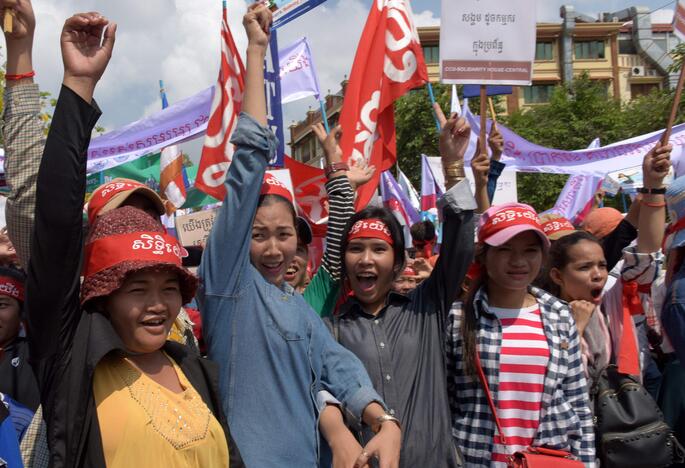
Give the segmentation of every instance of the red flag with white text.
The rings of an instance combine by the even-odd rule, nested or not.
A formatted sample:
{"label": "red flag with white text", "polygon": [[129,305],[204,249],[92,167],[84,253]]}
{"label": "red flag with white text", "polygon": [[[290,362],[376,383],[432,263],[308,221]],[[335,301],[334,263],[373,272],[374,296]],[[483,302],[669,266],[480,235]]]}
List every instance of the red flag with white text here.
{"label": "red flag with white text", "polygon": [[349,82],[347,86],[340,121],[343,131],[341,145],[344,155],[353,161],[363,159],[377,167],[373,180],[358,189],[357,210],[365,207],[374,195],[378,186],[380,174],[392,166],[396,159],[396,147],[393,102],[411,89],[425,84],[428,80],[427,69],[416,29],[413,23],[412,11],[408,0],[374,0],[358,46]]}
{"label": "red flag with white text", "polygon": [[285,166],[290,171],[296,202],[309,219],[315,223],[328,216],[328,198],[325,186],[326,178],[323,170],[300,162],[288,156],[284,156]]}
{"label": "red flag with white text", "polygon": [[208,125],[195,185],[201,191],[219,200],[223,200],[227,194],[223,183],[235,149],[230,142],[231,135],[237,124],[243,97],[245,70],[228,26],[226,8],[224,3],[222,26],[221,34],[222,38],[221,64],[219,76],[215,89]]}

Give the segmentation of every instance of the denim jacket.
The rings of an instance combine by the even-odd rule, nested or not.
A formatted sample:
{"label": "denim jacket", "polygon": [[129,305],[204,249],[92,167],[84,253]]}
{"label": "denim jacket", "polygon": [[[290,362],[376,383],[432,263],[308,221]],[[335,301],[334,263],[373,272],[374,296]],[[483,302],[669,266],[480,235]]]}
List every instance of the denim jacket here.
{"label": "denim jacket", "polygon": [[247,467],[287,467],[300,468],[317,466],[318,448],[317,393],[322,390],[329,391],[358,419],[368,404],[382,399],[375,391],[361,362],[349,351],[338,344],[310,306],[286,284],[279,288],[266,281],[250,262],[249,254],[253,221],[268,160],[276,151],[277,141],[273,133],[243,112],[231,141],[237,148],[225,182],[227,194],[208,239],[199,271],[201,286],[198,296],[209,357],[221,366],[220,390],[232,433]]}

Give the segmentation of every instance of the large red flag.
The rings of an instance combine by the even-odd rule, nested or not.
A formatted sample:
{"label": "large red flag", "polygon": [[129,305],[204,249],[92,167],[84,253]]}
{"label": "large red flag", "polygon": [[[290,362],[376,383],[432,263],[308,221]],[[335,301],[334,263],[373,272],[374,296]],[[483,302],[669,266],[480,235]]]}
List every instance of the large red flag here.
{"label": "large red flag", "polygon": [[360,188],[356,205],[358,209],[365,207],[371,199],[379,183],[380,174],[392,166],[396,159],[396,147],[393,102],[409,90],[426,83],[429,78],[417,32],[414,26],[409,0],[374,0],[369,16],[360,40],[345,95],[340,121],[343,131],[341,146],[346,158],[357,161],[363,158],[377,168],[373,180]]}
{"label": "large red flag", "polygon": [[195,185],[201,191],[219,200],[224,200],[226,193],[223,183],[235,149],[230,142],[230,137],[237,124],[239,114],[243,98],[245,70],[228,26],[226,6],[224,2],[222,29],[221,33],[222,39],[221,64],[219,76],[215,89],[213,101],[205,139]]}

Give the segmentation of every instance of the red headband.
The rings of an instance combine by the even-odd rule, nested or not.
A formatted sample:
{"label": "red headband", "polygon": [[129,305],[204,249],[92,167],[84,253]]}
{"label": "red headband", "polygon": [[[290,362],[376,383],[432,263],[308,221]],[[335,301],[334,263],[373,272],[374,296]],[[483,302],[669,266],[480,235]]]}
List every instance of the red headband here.
{"label": "red headband", "polygon": [[178,266],[182,266],[182,258],[187,256],[187,252],[173,236],[158,232],[136,232],[136,233],[108,236],[94,241],[86,246],[86,262],[84,270],[84,276],[89,277],[99,272],[125,261],[153,261],[159,263],[168,263]]}
{"label": "red headband", "polygon": [[360,238],[374,238],[386,241],[388,244],[393,245],[394,243],[392,239],[390,230],[382,220],[374,218],[363,219],[356,222],[352,227],[348,235],[348,240]]}
{"label": "red headband", "polygon": [[25,301],[24,300],[24,284],[16,279],[8,276],[0,276],[0,296],[5,296],[13,298],[21,302]]}
{"label": "red headband", "polygon": [[542,231],[537,213],[532,208],[519,206],[505,208],[491,216],[479,230],[478,235],[478,241],[482,243],[488,240],[492,236],[507,228],[518,225],[528,225]]}
{"label": "red headband", "polygon": [[564,218],[555,218],[550,220],[543,223],[542,226],[543,230],[548,237],[560,232],[569,231],[575,231],[575,227],[573,225],[568,219]]}
{"label": "red headband", "polygon": [[293,198],[291,193],[287,186],[277,178],[270,173],[266,173],[264,177],[263,183],[261,188],[260,195],[274,195],[282,197],[289,201],[291,203],[293,203]]}

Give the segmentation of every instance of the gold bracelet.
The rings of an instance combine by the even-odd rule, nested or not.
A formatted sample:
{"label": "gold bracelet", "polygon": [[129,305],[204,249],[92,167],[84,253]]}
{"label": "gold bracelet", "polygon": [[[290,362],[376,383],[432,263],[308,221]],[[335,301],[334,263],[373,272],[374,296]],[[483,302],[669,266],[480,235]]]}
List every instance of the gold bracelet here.
{"label": "gold bracelet", "polygon": [[461,177],[461,178],[465,177],[465,173],[463,165],[459,166],[451,166],[444,168],[444,174],[446,178],[457,177]]}

